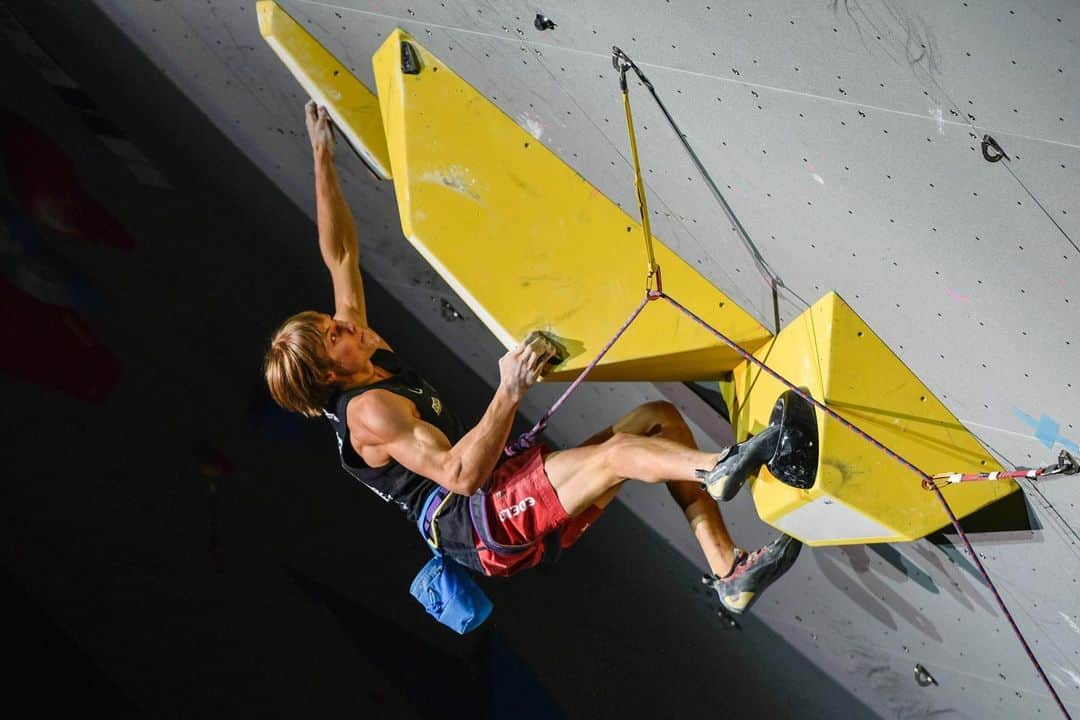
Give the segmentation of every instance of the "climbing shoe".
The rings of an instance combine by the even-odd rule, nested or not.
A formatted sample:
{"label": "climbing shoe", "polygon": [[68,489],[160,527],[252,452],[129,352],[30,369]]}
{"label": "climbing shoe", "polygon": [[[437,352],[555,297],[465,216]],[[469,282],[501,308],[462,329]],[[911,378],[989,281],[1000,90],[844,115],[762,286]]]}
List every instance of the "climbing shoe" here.
{"label": "climbing shoe", "polygon": [[798,556],[802,547],[802,542],[784,533],[774,541],[751,553],[736,548],[736,559],[732,570],[727,576],[705,575],[702,582],[715,590],[722,604],[727,611],[736,615],[746,612],[768,586],[791,568]]}
{"label": "climbing shoe", "polygon": [[710,495],[718,501],[729,501],[737,494],[750,475],[757,471],[760,466],[770,460],[776,450],[780,433],[780,425],[770,425],[755,436],[724,451],[715,466],[710,470],[697,470],[696,474],[704,483]]}

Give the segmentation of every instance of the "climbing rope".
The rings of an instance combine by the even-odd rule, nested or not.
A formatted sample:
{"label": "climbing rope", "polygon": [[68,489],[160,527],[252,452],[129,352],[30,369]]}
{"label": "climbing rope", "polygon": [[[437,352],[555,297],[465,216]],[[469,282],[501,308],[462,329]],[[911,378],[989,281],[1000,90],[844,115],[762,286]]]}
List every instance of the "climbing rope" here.
{"label": "climbing rope", "polygon": [[[938,484],[937,480],[946,480],[945,484],[969,481],[1024,477],[1032,478],[1056,474],[1073,474],[1080,471],[1080,466],[1070,454],[1062,452],[1056,465],[1030,470],[975,474],[949,473],[932,476],[789,381],[662,290],[660,283],[660,271],[654,256],[643,182],[641,177],[625,75],[627,69],[633,69],[655,99],[738,230],[759,263],[759,267],[772,278],[774,295],[779,282],[750,241],[748,236],[716,188],[657,95],[651,84],[625,53],[615,47],[613,51],[613,64],[620,74],[620,87],[623,94],[634,166],[635,181],[648,259],[648,273],[644,298],[600,352],[533,427],[505,448],[506,455],[514,455],[533,445],[551,417],[589,374],[650,302],[663,299],[732,349],[747,361],[914,473],[921,479],[922,487],[935,493],[973,562],[980,572],[1032,664],[1066,719],[1071,720],[1070,715],[1005,603]],[[658,283],[655,290],[650,283],[654,277]]]}
{"label": "climbing rope", "polygon": [[583,381],[637,317],[649,301],[655,299],[653,292],[647,292],[644,298],[607,344],[556,401],[552,406],[537,422],[532,429],[522,434],[517,440],[506,445],[503,452],[508,456],[512,456],[524,451],[535,444],[537,436],[546,428],[549,419],[561,406],[568,397]]}
{"label": "climbing rope", "polygon": [[[765,259],[689,143],[685,135],[669,112],[643,71],[619,47],[613,46],[612,51],[612,64],[620,74],[620,87],[623,94],[627,114],[628,130],[635,168],[635,181],[640,177],[637,156],[635,134],[630,115],[629,95],[625,77],[627,70],[633,70],[656,103],[695,167],[722,208],[770,288],[772,297],[775,333],[779,335],[780,327],[778,289],[786,286]],[[645,189],[643,183],[638,183],[639,206],[644,207]],[[651,236],[647,234],[646,239],[651,257]],[[647,210],[641,213],[647,225]]]}

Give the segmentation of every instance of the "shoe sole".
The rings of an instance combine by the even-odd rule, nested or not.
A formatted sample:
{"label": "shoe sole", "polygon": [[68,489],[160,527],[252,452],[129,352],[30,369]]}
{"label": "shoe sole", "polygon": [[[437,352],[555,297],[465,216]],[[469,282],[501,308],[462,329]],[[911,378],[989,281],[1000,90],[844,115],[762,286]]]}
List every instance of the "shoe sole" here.
{"label": "shoe sole", "polygon": [[735,615],[740,615],[744,613],[751,607],[754,602],[756,595],[760,594],[760,591],[756,592],[742,592],[737,595],[729,596],[725,596],[721,599],[721,603],[726,610]]}
{"label": "shoe sole", "polygon": [[723,477],[711,484],[706,484],[706,488],[711,497],[718,502],[726,502],[733,498],[741,488],[741,484],[733,489],[728,487],[728,482],[732,476],[728,475]]}

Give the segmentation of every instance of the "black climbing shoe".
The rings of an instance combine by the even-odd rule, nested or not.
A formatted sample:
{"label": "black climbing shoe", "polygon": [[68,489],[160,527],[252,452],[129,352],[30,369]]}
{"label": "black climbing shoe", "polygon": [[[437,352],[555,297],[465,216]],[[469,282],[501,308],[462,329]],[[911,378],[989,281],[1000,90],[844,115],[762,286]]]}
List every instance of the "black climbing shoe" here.
{"label": "black climbing shoe", "polygon": [[745,613],[768,586],[791,568],[798,556],[802,547],[802,542],[784,534],[769,544],[749,554],[740,549],[736,549],[736,558],[733,570],[725,577],[705,575],[702,582],[716,591],[723,606],[730,613],[737,615]]}
{"label": "black climbing shoe", "polygon": [[697,475],[705,484],[708,491],[713,498],[719,501],[729,501],[737,494],[750,475],[757,471],[760,466],[770,460],[776,450],[780,431],[780,425],[770,425],[755,436],[726,450],[711,471],[697,470]]}

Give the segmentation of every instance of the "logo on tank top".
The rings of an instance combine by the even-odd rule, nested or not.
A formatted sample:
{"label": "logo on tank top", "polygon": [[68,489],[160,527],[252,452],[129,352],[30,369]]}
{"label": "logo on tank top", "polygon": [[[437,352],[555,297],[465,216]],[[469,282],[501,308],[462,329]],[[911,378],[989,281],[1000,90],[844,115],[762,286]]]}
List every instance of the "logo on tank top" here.
{"label": "logo on tank top", "polygon": [[[393,496],[374,487],[358,479],[361,484],[369,489],[383,500],[388,503],[393,500]],[[399,501],[399,503],[403,509],[408,509],[404,502]]]}
{"label": "logo on tank top", "polygon": [[498,517],[500,521],[504,521],[522,514],[530,508],[536,505],[536,501],[533,497],[529,496],[517,503],[499,511]]}
{"label": "logo on tank top", "polygon": [[437,416],[441,415],[442,405],[440,399],[432,395],[431,400],[432,409]]}

